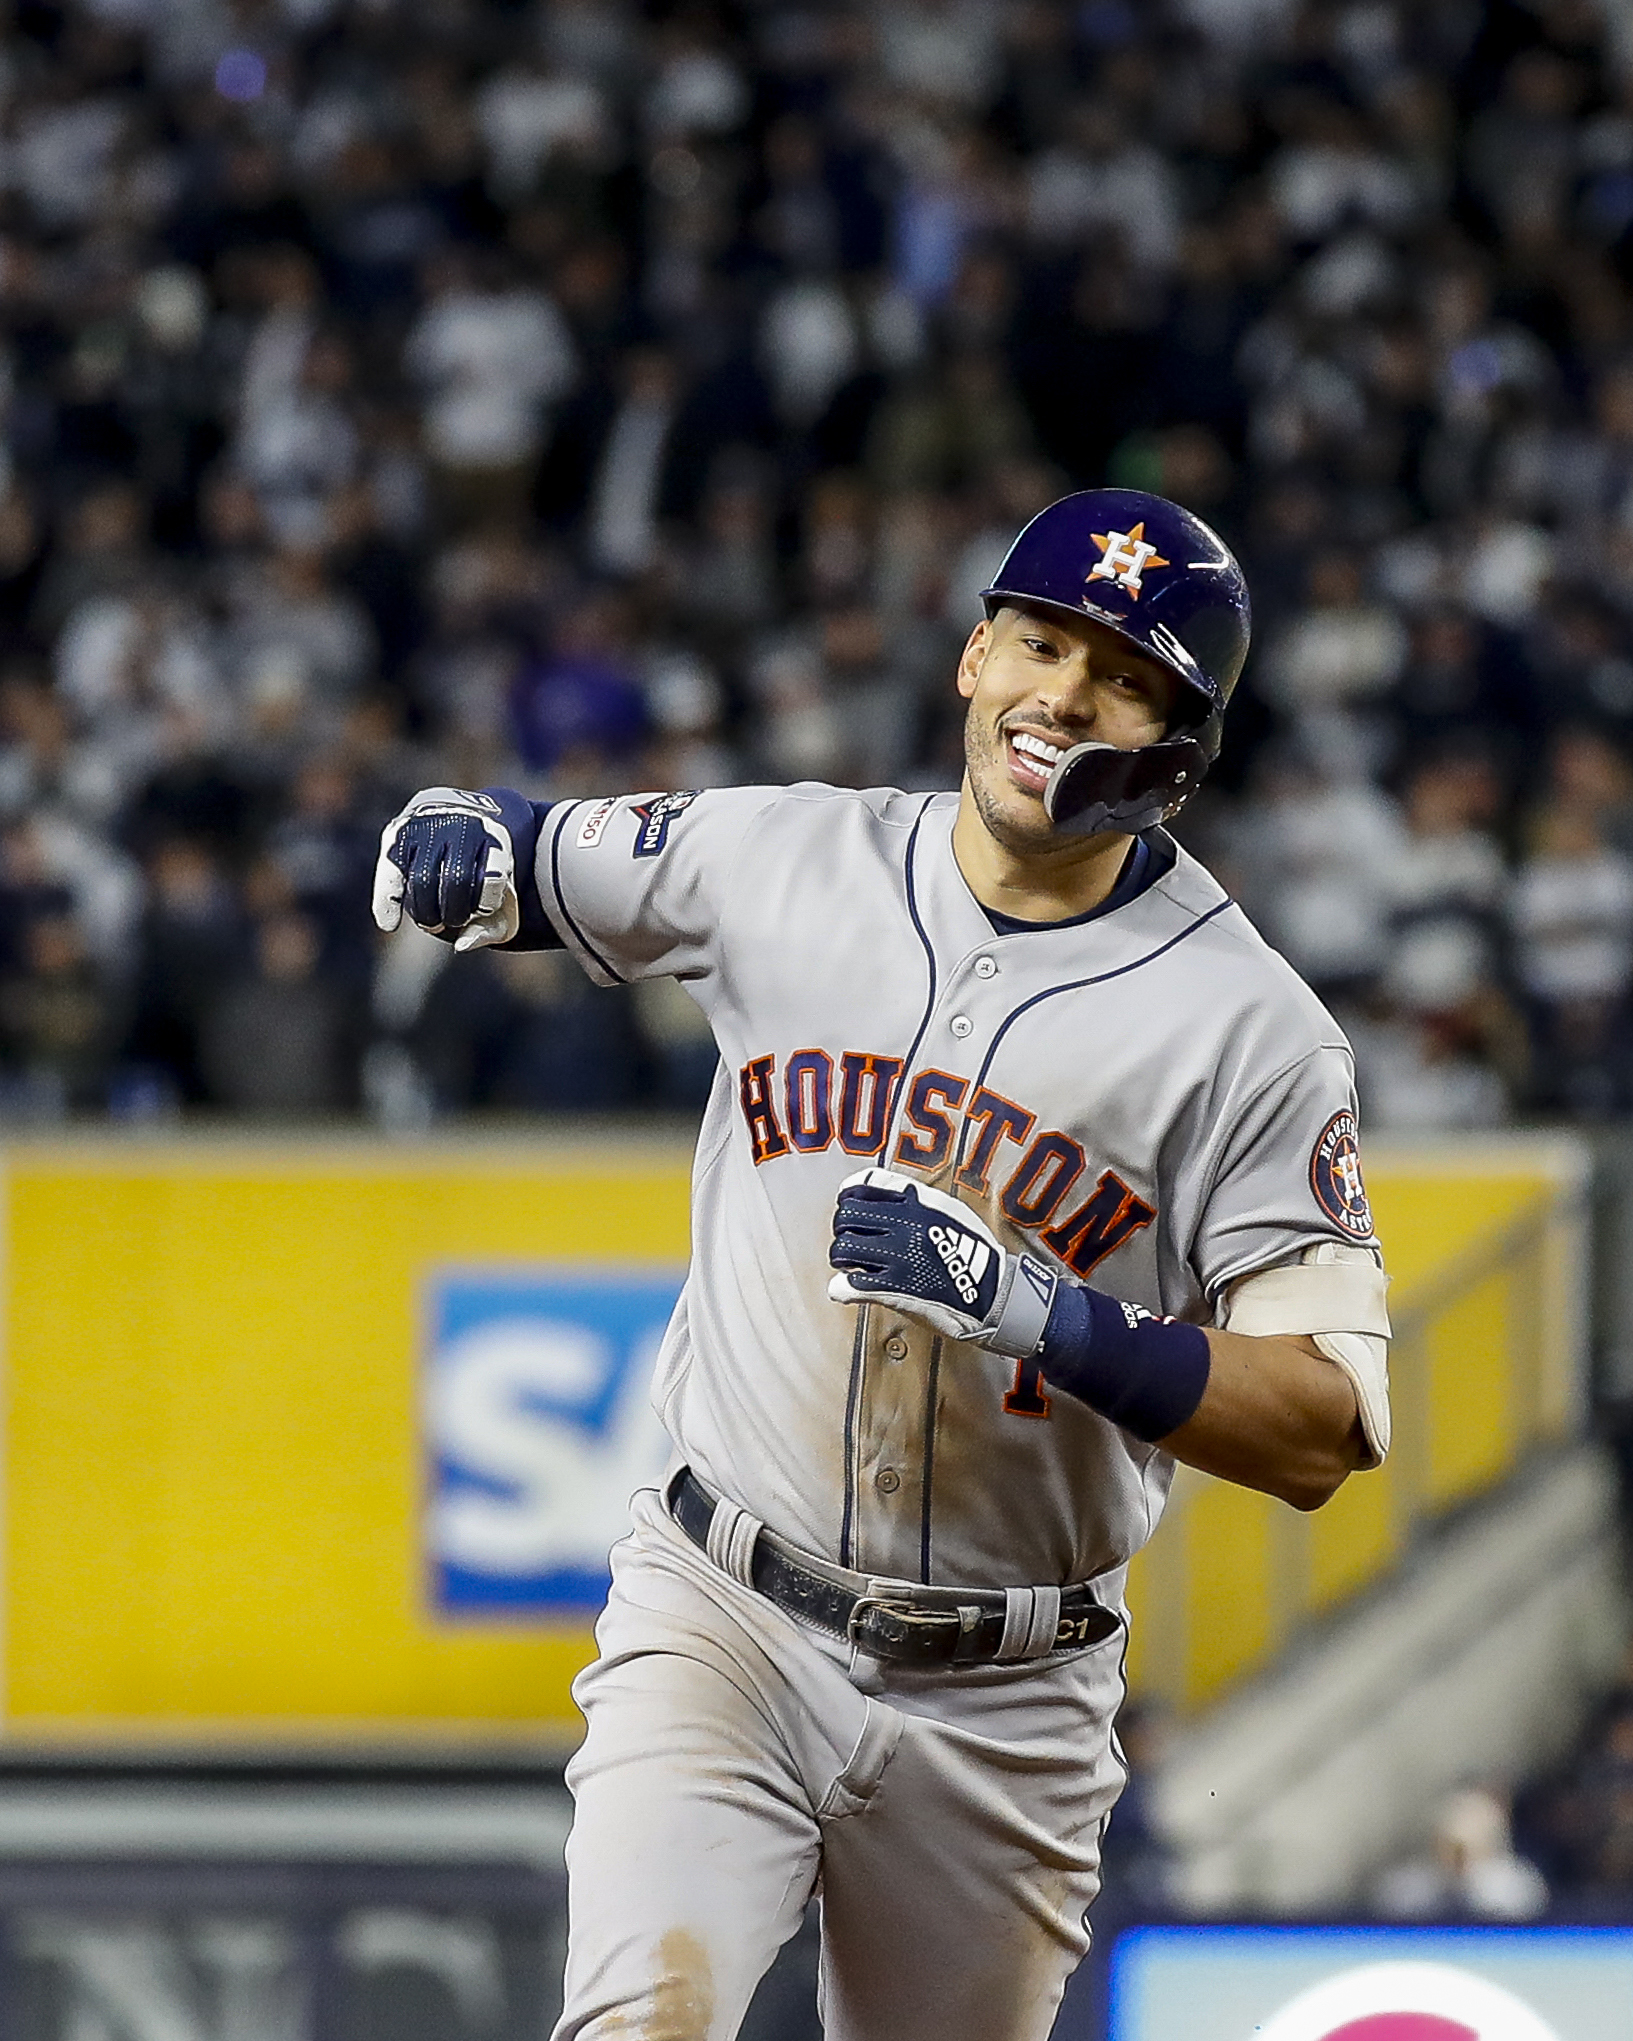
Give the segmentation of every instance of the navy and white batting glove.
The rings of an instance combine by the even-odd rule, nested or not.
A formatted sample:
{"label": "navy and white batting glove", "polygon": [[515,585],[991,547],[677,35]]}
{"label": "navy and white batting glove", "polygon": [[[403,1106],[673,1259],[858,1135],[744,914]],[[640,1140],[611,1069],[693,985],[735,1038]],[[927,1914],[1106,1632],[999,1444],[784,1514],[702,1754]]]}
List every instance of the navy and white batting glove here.
{"label": "navy and white batting glove", "polygon": [[521,923],[513,837],[501,818],[499,804],[489,795],[439,787],[422,791],[383,829],[371,903],[377,925],[389,934],[399,926],[405,909],[410,919],[429,933],[455,936],[453,947],[460,953],[513,940]]}
{"label": "navy and white batting glove", "polygon": [[898,1172],[875,1167],[847,1178],[839,1193],[830,1261],[837,1272],[828,1283],[829,1299],[840,1304],[880,1303],[923,1321],[946,1337],[970,1342],[1016,1358],[1032,1356],[1042,1338],[1057,1287],[1057,1275],[1030,1256],[1005,1249],[982,1219],[962,1202]]}

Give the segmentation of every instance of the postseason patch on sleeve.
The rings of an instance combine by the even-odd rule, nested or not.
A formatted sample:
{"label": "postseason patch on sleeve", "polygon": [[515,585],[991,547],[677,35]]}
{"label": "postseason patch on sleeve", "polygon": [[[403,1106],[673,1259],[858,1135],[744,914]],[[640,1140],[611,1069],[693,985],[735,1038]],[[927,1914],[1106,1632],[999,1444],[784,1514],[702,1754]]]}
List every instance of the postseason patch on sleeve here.
{"label": "postseason patch on sleeve", "polygon": [[1374,1225],[1361,1170],[1357,1124],[1354,1114],[1346,1110],[1334,1115],[1318,1139],[1311,1157],[1310,1180],[1315,1199],[1329,1218],[1345,1233],[1359,1241],[1373,1238]]}
{"label": "postseason patch on sleeve", "polygon": [[638,824],[632,848],[632,856],[639,858],[656,857],[665,847],[673,820],[698,798],[698,790],[664,792],[650,800],[634,804],[632,810]]}

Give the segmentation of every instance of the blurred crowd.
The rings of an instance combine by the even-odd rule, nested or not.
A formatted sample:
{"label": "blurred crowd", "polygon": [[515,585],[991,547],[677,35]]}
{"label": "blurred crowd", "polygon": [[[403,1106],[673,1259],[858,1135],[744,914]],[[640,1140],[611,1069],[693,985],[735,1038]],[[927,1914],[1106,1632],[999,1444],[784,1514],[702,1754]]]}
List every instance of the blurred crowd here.
{"label": "blurred crowd", "polygon": [[86,1112],[365,1112],[394,1125],[453,1110],[693,1104],[714,1056],[683,993],[593,991],[560,956],[459,959],[415,934],[377,943],[366,883],[379,828],[414,785],[518,783],[537,797],[799,777],[930,787],[957,783],[961,746],[951,670],[983,585],[1021,521],[1064,488],[1107,481],[1168,492],[1219,524],[1244,558],[1257,604],[1257,647],[1216,775],[1179,826],[1354,1031],[1372,1124],[1488,1126],[1521,1111],[1612,1118],[1633,1107],[1633,37],[1604,0],[681,0],[0,0],[0,1121]]}
{"label": "blurred crowd", "polygon": [[[1340,1911],[1357,1921],[1404,1925],[1524,1924],[1536,1921],[1621,1926],[1633,1918],[1633,1662],[1630,1655],[1619,1682],[1599,1699],[1564,1759],[1524,1782],[1517,1796],[1491,1779],[1471,1778],[1424,1806],[1419,1847],[1380,1866]],[[1132,1699],[1119,1714],[1117,1730],[1130,1779],[1103,1838],[1106,1886],[1096,1905],[1097,1926],[1104,1941],[1134,1925],[1196,1917],[1185,1901],[1180,1856],[1155,1815],[1154,1792],[1170,1724],[1155,1705]]]}
{"label": "blurred crowd", "polygon": [[1557,1912],[1562,1918],[1609,1924],[1633,1919],[1633,1678],[1631,1665],[1622,1680],[1601,1702],[1567,1764],[1532,1784],[1519,1798],[1516,1822],[1527,1850],[1546,1876]]}
{"label": "blurred crowd", "polygon": [[1488,1783],[1471,1783],[1448,1795],[1433,1811],[1431,1836],[1423,1853],[1390,1866],[1377,1879],[1369,1896],[1374,1915],[1392,1921],[1522,1922],[1540,1919],[1595,1925],[1625,1924],[1633,1915],[1633,1662],[1630,1657],[1619,1682],[1598,1702],[1565,1760],[1523,1786],[1511,1811],[1508,1794]]}

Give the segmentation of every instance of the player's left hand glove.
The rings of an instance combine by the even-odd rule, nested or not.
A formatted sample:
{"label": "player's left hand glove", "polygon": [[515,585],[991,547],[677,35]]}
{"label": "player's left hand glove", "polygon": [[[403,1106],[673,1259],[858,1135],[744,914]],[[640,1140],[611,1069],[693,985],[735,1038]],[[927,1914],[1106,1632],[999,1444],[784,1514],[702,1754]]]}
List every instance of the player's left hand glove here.
{"label": "player's left hand glove", "polygon": [[521,920],[513,839],[492,796],[439,787],[420,791],[383,830],[374,881],[372,906],[376,924],[387,933],[397,929],[405,909],[412,921],[433,934],[452,935],[457,952],[508,942],[517,935]]}
{"label": "player's left hand glove", "polygon": [[958,1200],[897,1172],[875,1167],[848,1178],[840,1188],[830,1260],[837,1272],[830,1280],[827,1293],[835,1303],[880,1303],[923,1321],[946,1337],[971,1342],[1018,1359],[1031,1355],[1040,1343],[1058,1282],[1057,1275],[1032,1257],[1006,1250],[979,1216]]}

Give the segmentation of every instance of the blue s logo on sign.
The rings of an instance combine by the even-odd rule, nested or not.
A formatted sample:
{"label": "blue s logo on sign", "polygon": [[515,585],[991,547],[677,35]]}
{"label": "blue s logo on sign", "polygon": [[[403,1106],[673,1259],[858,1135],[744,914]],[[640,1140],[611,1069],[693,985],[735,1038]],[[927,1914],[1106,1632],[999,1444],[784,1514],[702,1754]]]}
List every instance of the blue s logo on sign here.
{"label": "blue s logo on sign", "polygon": [[425,1531],[435,1607],[454,1614],[535,1612],[562,1616],[601,1606],[609,1585],[607,1552],[628,1527],[628,1503],[634,1489],[660,1479],[668,1444],[648,1399],[653,1364],[682,1276],[541,1268],[529,1271],[442,1272],[431,1283],[423,1409],[431,1480]]}

